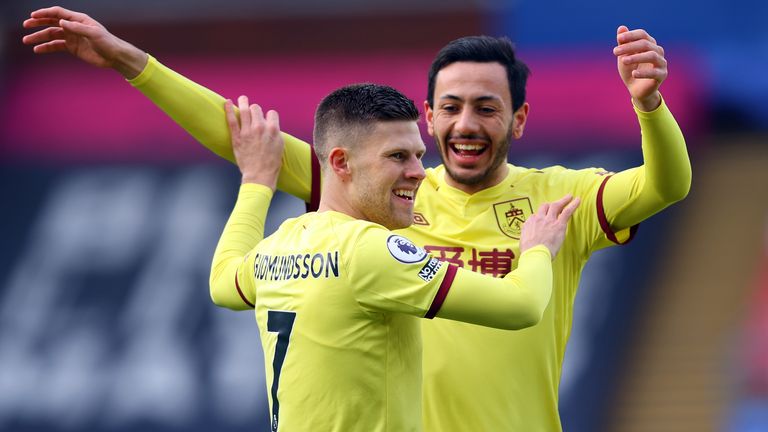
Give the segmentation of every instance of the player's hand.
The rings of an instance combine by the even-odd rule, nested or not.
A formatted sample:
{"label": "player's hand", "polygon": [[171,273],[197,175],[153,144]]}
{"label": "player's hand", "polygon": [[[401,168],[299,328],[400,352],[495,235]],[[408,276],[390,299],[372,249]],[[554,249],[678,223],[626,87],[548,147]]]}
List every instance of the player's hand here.
{"label": "player's hand", "polygon": [[283,139],[279,127],[279,117],[277,111],[271,110],[264,115],[260,106],[256,104],[250,105],[247,96],[239,96],[238,101],[240,119],[239,123],[231,100],[225,101],[226,116],[230,131],[233,151],[237,164],[241,171],[243,183],[256,183],[266,185],[274,191],[276,188],[277,178],[280,171],[284,145]]}
{"label": "player's hand", "polygon": [[99,67],[115,69],[128,79],[134,78],[142,71],[148,60],[147,54],[125,41],[114,36],[100,23],[85,14],[69,10],[58,6],[40,9],[31,13],[29,18],[23,22],[23,27],[28,29],[46,27],[31,34],[24,36],[22,40],[24,44],[34,45],[33,51],[38,54],[44,54],[56,52],[67,52],[89,64]]}
{"label": "player's hand", "polygon": [[559,200],[551,203],[545,203],[540,206],[537,212],[528,218],[523,225],[520,242],[520,248],[521,252],[540,244],[545,245],[550,251],[553,260],[560,249],[565,238],[566,230],[569,219],[580,204],[580,199],[569,194]]}
{"label": "player's hand", "polygon": [[664,54],[664,49],[644,30],[640,29],[630,30],[624,25],[617,28],[617,46],[612,50],[617,59],[618,71],[633,99],[634,104],[642,111],[651,111],[657,108],[661,102],[661,97],[658,91],[659,87],[668,75],[667,64]]}

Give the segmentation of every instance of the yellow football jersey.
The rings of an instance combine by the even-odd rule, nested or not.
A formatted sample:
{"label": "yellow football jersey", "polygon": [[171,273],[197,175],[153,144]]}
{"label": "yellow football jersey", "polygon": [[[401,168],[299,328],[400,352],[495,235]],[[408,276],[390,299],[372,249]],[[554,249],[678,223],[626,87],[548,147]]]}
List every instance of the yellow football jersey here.
{"label": "yellow football jersey", "polygon": [[308,214],[286,221],[274,234],[260,242],[238,269],[237,282],[244,301],[254,304],[263,347],[273,430],[290,431],[416,431],[421,429],[421,339],[418,318],[427,315],[434,301],[449,266],[431,258],[422,248],[374,223],[358,220],[340,213],[328,211]]}
{"label": "yellow football jersey", "polygon": [[564,353],[571,327],[573,304],[582,268],[593,251],[612,244],[608,237],[620,242],[626,241],[630,230],[613,234],[605,221],[600,203],[600,194],[608,173],[601,169],[569,170],[558,166],[540,170],[510,166],[507,178],[495,186],[470,195],[446,184],[443,165],[429,170],[416,198],[414,225],[400,232],[442,260],[473,271],[500,277],[517,268],[521,225],[542,203],[555,201],[568,193],[581,197],[582,202],[569,223],[566,239],[553,264],[554,281],[552,298],[540,323],[530,328],[511,332],[441,319],[422,322],[424,346],[424,431],[556,431],[561,429],[557,407],[558,387]]}
{"label": "yellow football jersey", "polygon": [[[445,184],[443,166],[427,170],[427,176],[417,195],[414,226],[400,232],[445,262],[494,276],[501,276],[518,266],[520,225],[541,203],[554,201],[569,193],[582,197],[582,203],[569,224],[566,240],[554,263],[554,284],[551,301],[540,323],[532,328],[511,332],[440,319],[423,322],[424,354],[424,413],[426,432],[501,431],[548,432],[561,430],[557,402],[560,374],[565,348],[571,329],[573,304],[582,268],[592,252],[613,243],[625,243],[632,234],[630,229],[613,234],[603,210],[601,196],[607,173],[599,169],[567,170],[561,167],[533,170],[511,166],[509,176],[499,184],[470,196]],[[151,58],[145,70],[131,83],[208,148],[229,160],[233,160],[221,96],[177,74]],[[643,146],[646,165],[653,161],[654,172],[670,177],[656,186],[661,188],[676,184],[670,178],[690,178],[690,167],[682,134],[663,101],[662,106],[652,113],[637,112],[644,141],[656,143]],[[307,201],[316,199],[319,183],[311,175],[317,172],[309,145],[283,133],[286,144],[278,187]],[[614,216],[623,203],[630,203],[641,189],[625,178],[618,189],[627,199],[612,199]],[[644,206],[631,207],[635,222],[654,213],[645,213]],[[613,181],[620,181],[621,172]]]}

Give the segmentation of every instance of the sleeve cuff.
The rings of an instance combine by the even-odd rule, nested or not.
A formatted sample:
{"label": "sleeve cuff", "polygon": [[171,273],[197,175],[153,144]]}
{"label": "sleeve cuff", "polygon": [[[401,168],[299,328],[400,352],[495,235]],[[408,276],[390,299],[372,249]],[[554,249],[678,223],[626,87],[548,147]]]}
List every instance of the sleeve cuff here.
{"label": "sleeve cuff", "polygon": [[139,87],[146,83],[149,80],[160,65],[160,64],[153,56],[148,54],[148,60],[147,64],[140,74],[132,79],[127,80],[131,85],[135,87]]}
{"label": "sleeve cuff", "polygon": [[661,100],[660,105],[652,111],[642,111],[632,102],[633,107],[637,116],[642,119],[650,119],[663,113],[669,111],[664,99],[663,95],[660,94]]}
{"label": "sleeve cuff", "polygon": [[261,196],[267,199],[271,199],[274,193],[270,187],[261,184],[255,183],[245,183],[240,185],[239,194],[242,197],[254,197]]}
{"label": "sleeve cuff", "polygon": [[521,254],[521,259],[526,256],[533,255],[545,255],[550,261],[552,258],[551,253],[548,247],[542,244],[539,244],[535,246],[528,249]]}

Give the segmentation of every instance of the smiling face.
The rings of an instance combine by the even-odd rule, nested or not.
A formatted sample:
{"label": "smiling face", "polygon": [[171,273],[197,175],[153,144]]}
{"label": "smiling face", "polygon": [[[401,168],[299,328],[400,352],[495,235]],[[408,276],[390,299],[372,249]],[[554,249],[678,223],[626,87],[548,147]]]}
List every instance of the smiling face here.
{"label": "smiling face", "polygon": [[433,136],[446,168],[448,184],[471,194],[502,182],[508,171],[506,163],[510,141],[521,137],[529,109],[527,102],[514,112],[506,69],[498,62],[466,62],[462,61],[450,64],[439,71],[436,77],[433,98],[433,106],[425,105],[429,133]]}
{"label": "smiling face", "polygon": [[356,217],[380,224],[389,229],[400,229],[410,226],[413,220],[413,210],[415,194],[426,174],[420,159],[426,151],[416,121],[388,121],[375,123],[370,133],[363,134],[362,140],[349,153],[350,178],[348,191],[350,201],[357,213]]}

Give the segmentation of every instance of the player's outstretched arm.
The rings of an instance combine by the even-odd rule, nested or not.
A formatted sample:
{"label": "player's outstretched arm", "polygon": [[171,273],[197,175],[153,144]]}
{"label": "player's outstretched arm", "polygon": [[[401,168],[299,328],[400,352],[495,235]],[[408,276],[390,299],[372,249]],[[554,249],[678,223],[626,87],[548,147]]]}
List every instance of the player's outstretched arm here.
{"label": "player's outstretched arm", "polygon": [[[147,66],[141,74],[129,82],[203,145],[217,155],[235,163],[235,158],[230,141],[230,132],[227,125],[224,107],[225,98],[166,67],[150,56]],[[277,184],[278,189],[309,202],[312,184],[311,149],[309,144],[286,133],[282,133],[285,144],[280,174]],[[234,112],[239,115],[238,108]]]}
{"label": "player's outstretched arm", "polygon": [[242,183],[235,207],[225,227],[214,254],[210,278],[210,294],[215,304],[232,309],[247,309],[252,307],[255,302],[255,292],[248,278],[242,278],[242,283],[236,282],[239,269],[244,266],[244,258],[263,238],[267,210],[276,185],[284,144],[280,133],[278,113],[270,110],[264,115],[259,105],[249,105],[248,98],[242,95],[238,100],[240,111],[240,123],[235,115],[234,107],[229,100],[225,106],[228,125],[232,138],[232,146],[236,160],[242,174]]}
{"label": "player's outstretched arm", "polygon": [[658,88],[668,76],[667,63],[664,50],[649,33],[641,29],[629,30],[625,25],[617,28],[617,45],[614,50],[620,75],[630,93],[641,127],[644,164],[640,167],[621,172],[613,176],[606,184],[603,206],[611,227],[617,231],[635,225],[673,203],[684,198],[689,191],[692,177],[690,162],[683,134],[663,100]]}
{"label": "player's outstretched arm", "polygon": [[579,205],[580,200],[569,195],[553,203],[544,204],[524,223],[520,243],[522,252],[517,269],[509,273],[501,280],[462,269],[458,269],[453,283],[437,315],[439,317],[504,329],[520,329],[536,325],[541,319],[550,299],[553,284],[552,263],[564,240],[568,221]]}
{"label": "player's outstretched arm", "polygon": [[[164,66],[140,49],[110,33],[102,24],[85,14],[56,6],[34,11],[23,24],[24,28],[39,30],[24,37],[22,42],[32,46],[35,53],[42,54],[57,52],[67,52],[91,65],[116,70],[177,123],[212,152],[235,163],[224,108],[224,98],[212,91],[188,79]],[[310,201],[312,175],[311,166],[311,150],[308,144],[284,133],[286,147],[277,188],[305,200]]]}

